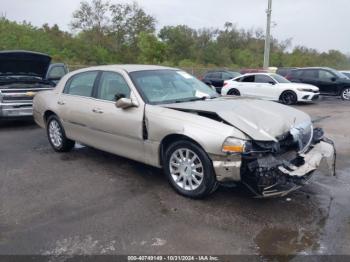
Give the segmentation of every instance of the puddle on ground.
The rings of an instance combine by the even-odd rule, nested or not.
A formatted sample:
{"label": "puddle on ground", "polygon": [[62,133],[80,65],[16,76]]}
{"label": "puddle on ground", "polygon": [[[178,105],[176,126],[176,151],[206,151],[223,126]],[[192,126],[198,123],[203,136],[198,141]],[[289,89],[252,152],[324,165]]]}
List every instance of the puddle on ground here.
{"label": "puddle on ground", "polygon": [[279,261],[287,261],[295,255],[300,254],[307,254],[314,250],[319,246],[316,234],[305,230],[304,229],[294,230],[282,228],[265,228],[256,236],[254,240],[258,250],[259,256],[266,257],[276,255],[281,256]]}

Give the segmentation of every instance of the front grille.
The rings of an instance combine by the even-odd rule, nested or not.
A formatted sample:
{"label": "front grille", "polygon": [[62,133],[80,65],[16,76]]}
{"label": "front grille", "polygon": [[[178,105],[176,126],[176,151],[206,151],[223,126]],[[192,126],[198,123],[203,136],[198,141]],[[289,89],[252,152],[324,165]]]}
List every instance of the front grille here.
{"label": "front grille", "polygon": [[13,102],[14,101],[29,101],[27,100],[31,101],[33,98],[34,97],[24,96],[7,96],[3,98],[3,102],[9,101]]}
{"label": "front grille", "polygon": [[2,103],[12,103],[31,102],[33,99],[33,92],[34,94],[38,92],[47,90],[51,90],[53,88],[26,88],[28,89],[22,88],[9,88],[5,89],[0,89],[0,101],[2,101]]}

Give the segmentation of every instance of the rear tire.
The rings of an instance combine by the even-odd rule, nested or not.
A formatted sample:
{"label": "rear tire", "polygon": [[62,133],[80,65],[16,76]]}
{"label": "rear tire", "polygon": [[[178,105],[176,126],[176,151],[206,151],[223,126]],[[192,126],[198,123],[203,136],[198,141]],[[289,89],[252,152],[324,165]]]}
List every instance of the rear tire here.
{"label": "rear tire", "polygon": [[292,91],[286,91],[282,93],[279,100],[280,100],[280,102],[286,105],[293,105],[297,103],[298,101],[298,99],[296,93]]}
{"label": "rear tire", "polygon": [[217,187],[217,183],[215,174],[212,163],[207,154],[203,149],[194,143],[185,140],[181,140],[170,145],[166,150],[164,160],[164,170],[168,180],[172,187],[180,194],[187,197],[197,199],[203,198],[209,195],[215,191]]}
{"label": "rear tire", "polygon": [[59,119],[56,115],[52,115],[47,119],[47,123],[46,127],[48,139],[53,149],[57,152],[67,152],[71,150],[74,146],[75,145],[75,141],[71,140],[66,137],[64,129]]}
{"label": "rear tire", "polygon": [[341,92],[341,99],[346,101],[350,101],[350,87],[348,87],[344,88]]}
{"label": "rear tire", "polygon": [[239,90],[235,89],[230,89],[227,94],[229,95],[240,96],[240,94]]}

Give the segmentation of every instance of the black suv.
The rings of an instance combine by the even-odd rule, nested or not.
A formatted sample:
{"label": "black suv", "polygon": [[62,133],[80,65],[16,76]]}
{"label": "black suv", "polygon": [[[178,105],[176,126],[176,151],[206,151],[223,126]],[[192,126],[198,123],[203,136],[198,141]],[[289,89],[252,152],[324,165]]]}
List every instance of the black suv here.
{"label": "black suv", "polygon": [[340,96],[344,100],[350,100],[350,81],[347,77],[336,70],[331,68],[322,67],[314,67],[312,68],[302,68],[291,71],[286,77],[290,81],[298,83],[305,83],[313,85],[319,87],[321,94],[326,95]]}
{"label": "black suv", "polygon": [[278,68],[276,72],[276,74],[278,74],[284,77],[286,77],[292,70],[299,69],[295,67],[284,67],[282,68]]}
{"label": "black suv", "polygon": [[208,71],[204,76],[202,79],[202,81],[208,85],[211,85],[215,87],[216,91],[220,94],[221,94],[221,90],[224,84],[225,79],[226,80],[229,80],[237,77],[241,75],[240,73],[232,71],[226,70],[214,70],[212,71]]}

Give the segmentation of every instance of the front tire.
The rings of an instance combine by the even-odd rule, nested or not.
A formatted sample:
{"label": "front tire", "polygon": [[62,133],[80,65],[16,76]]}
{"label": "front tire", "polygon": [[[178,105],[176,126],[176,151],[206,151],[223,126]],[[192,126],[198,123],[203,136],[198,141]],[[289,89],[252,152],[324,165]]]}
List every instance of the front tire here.
{"label": "front tire", "polygon": [[280,100],[280,102],[286,105],[293,105],[297,103],[298,101],[297,94],[295,92],[291,91],[286,91],[282,93],[279,100]]}
{"label": "front tire", "polygon": [[350,87],[347,87],[343,89],[341,93],[341,99],[343,100],[350,101]]}
{"label": "front tire", "polygon": [[64,129],[59,119],[56,115],[51,115],[47,120],[47,129],[46,127],[48,139],[53,149],[57,152],[67,152],[71,150],[74,146],[76,142],[71,140],[66,137]]}
{"label": "front tire", "polygon": [[174,189],[180,194],[187,197],[196,199],[203,198],[214,192],[217,186],[217,183],[212,163],[205,151],[200,147],[194,143],[184,140],[173,143],[166,149],[165,155],[164,170],[169,182]]}

